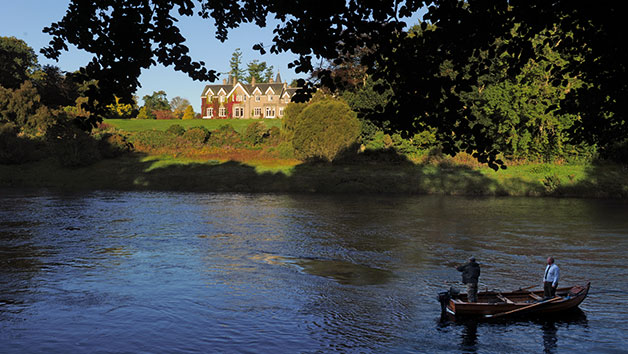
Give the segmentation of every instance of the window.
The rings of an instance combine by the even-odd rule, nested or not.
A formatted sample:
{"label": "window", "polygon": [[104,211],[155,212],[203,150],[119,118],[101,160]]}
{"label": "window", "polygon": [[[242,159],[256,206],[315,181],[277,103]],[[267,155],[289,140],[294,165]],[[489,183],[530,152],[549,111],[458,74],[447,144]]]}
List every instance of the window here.
{"label": "window", "polygon": [[260,102],[261,100],[261,96],[257,95],[256,97],[255,95],[255,100],[256,102]]}
{"label": "window", "polygon": [[234,110],[234,117],[238,118],[242,118],[244,115],[244,108],[242,107],[235,107]]}
{"label": "window", "polygon": [[220,97],[220,101],[221,103],[225,101],[225,96],[221,95]]}
{"label": "window", "polygon": [[209,117],[213,117],[213,108],[207,108],[207,112],[206,116]]}
{"label": "window", "polygon": [[267,107],[266,110],[266,118],[274,118],[275,116],[275,110],[273,108],[269,107]]}
{"label": "window", "polygon": [[290,103],[290,98],[285,98],[284,102],[285,100],[285,103]]}
{"label": "window", "polygon": [[272,95],[268,95],[268,101],[271,102],[273,101],[273,96]]}
{"label": "window", "polygon": [[284,109],[285,108],[281,107],[279,109],[279,115],[281,118],[284,114]]}
{"label": "window", "polygon": [[260,117],[261,115],[261,108],[257,107],[258,108],[254,108],[254,116],[256,117]]}
{"label": "window", "polygon": [[222,107],[220,108],[219,109],[219,117],[226,117],[226,108]]}

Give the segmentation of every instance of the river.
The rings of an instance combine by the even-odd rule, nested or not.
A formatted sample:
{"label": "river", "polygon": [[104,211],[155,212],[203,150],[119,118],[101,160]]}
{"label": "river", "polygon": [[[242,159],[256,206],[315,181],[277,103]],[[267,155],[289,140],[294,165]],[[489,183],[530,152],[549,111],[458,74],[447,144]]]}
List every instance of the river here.
{"label": "river", "polygon": [[[628,202],[584,199],[345,196],[118,192],[68,193],[22,190],[0,190],[0,353],[62,353],[77,352],[132,353],[210,352],[223,353],[345,353],[526,352],[530,353],[623,352],[628,345],[628,266]],[[489,322],[463,322],[441,321],[436,294],[453,286],[461,288],[460,275],[454,268],[473,254],[482,266],[479,288],[509,290],[541,283],[546,256],[553,255],[561,269],[561,286],[592,283],[590,294],[576,313],[566,318]]]}

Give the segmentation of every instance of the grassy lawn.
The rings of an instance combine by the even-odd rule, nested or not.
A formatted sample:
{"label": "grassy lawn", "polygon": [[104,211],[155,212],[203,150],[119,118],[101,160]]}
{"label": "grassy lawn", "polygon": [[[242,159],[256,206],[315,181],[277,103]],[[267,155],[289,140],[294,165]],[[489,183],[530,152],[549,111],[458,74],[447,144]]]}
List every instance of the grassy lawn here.
{"label": "grassy lawn", "polygon": [[[155,129],[156,130],[167,130],[171,125],[178,124],[187,129],[191,127],[202,126],[210,130],[214,130],[223,125],[232,125],[236,131],[243,132],[250,123],[260,120],[252,119],[204,119],[182,120],[159,120],[125,119],[105,119],[103,122],[124,131],[139,131]],[[269,128],[274,126],[281,127],[281,119],[261,119]]]}

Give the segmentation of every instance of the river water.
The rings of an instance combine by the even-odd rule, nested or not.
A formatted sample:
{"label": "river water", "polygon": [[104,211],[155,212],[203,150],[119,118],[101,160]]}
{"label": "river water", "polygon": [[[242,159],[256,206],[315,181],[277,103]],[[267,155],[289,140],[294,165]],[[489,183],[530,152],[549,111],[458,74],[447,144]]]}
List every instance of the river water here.
{"label": "river water", "polygon": [[[139,352],[293,353],[338,352],[350,353],[523,352],[535,353],[624,352],[628,344],[628,290],[626,258],[628,251],[628,203],[623,201],[525,198],[472,198],[433,196],[415,197],[98,192],[75,194],[0,190],[0,353]],[[541,283],[545,258],[552,254],[561,268],[561,286],[592,282],[591,292],[579,311],[565,318],[491,322],[442,322],[435,294],[452,286],[461,287],[459,273],[453,268],[473,254],[482,266],[480,288],[509,290]]]}

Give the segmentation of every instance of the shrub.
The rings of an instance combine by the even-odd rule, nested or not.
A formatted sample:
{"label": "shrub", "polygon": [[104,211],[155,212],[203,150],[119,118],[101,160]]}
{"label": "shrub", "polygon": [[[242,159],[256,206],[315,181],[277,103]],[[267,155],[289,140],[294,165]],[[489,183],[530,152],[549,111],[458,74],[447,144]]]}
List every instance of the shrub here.
{"label": "shrub", "polygon": [[200,127],[193,127],[184,132],[183,137],[184,141],[194,146],[198,147],[205,143],[211,135],[209,131],[206,128],[198,126]]}
{"label": "shrub", "polygon": [[52,151],[54,155],[63,166],[70,167],[86,166],[98,161],[101,157],[98,147],[97,142],[88,134],[69,123],[57,124],[48,130],[46,136]]}
{"label": "shrub", "polygon": [[95,129],[96,131],[100,131],[102,132],[107,131],[111,131],[115,130],[115,127],[112,125],[102,122],[98,122]]}
{"label": "shrub", "polygon": [[127,139],[124,135],[117,133],[106,133],[102,135],[98,141],[98,145],[99,151],[102,157],[108,158],[112,158],[117,157],[125,153],[129,152],[133,150],[133,146]]}
{"label": "shrub", "polygon": [[263,122],[257,121],[249,124],[246,129],[243,135],[243,140],[252,147],[261,145],[264,141],[265,138],[269,136],[269,130]]}
{"label": "shrub", "polygon": [[195,114],[192,106],[190,105],[188,105],[185,110],[182,119],[185,120],[195,119]]}
{"label": "shrub", "polygon": [[209,145],[217,147],[224,147],[229,146],[234,147],[238,147],[243,146],[242,137],[232,126],[227,124],[228,125],[223,125],[211,133],[211,135],[208,141]]}
{"label": "shrub", "polygon": [[546,192],[551,193],[556,193],[559,188],[560,188],[562,183],[561,182],[560,177],[555,173],[551,175],[546,175],[542,181],[545,188]]}
{"label": "shrub", "polygon": [[356,115],[345,102],[333,99],[326,98],[309,105],[299,114],[296,124],[292,144],[297,158],[303,159],[320,158],[328,161],[332,161],[340,151],[348,147],[356,141],[360,133],[360,124]]}
{"label": "shrub", "polygon": [[267,143],[272,146],[276,146],[280,144],[281,142],[281,131],[279,127],[273,126],[268,131]]}
{"label": "shrub", "polygon": [[141,149],[157,149],[167,147],[173,145],[173,139],[172,135],[164,131],[154,130],[144,130],[136,133],[130,137],[131,141],[136,148]]}
{"label": "shrub", "polygon": [[184,127],[178,124],[172,124],[166,131],[167,133],[178,136],[182,136],[186,131]]}
{"label": "shrub", "polygon": [[152,112],[150,112],[145,106],[141,108],[140,109],[138,113],[137,118],[138,119],[155,119],[155,117]]}
{"label": "shrub", "polygon": [[278,157],[282,159],[293,159],[295,158],[294,153],[294,149],[293,149],[291,144],[285,141],[280,141],[277,145],[277,146],[270,149],[269,150],[269,151],[274,152],[277,156]]}
{"label": "shrub", "polygon": [[602,156],[605,158],[615,162],[624,164],[628,164],[628,139],[624,139],[623,141],[619,141],[612,144],[608,147],[602,151]]}
{"label": "shrub", "polygon": [[19,130],[15,124],[11,123],[0,124],[0,164],[18,164],[28,161],[27,154],[28,143],[27,139],[17,136]]}
{"label": "shrub", "polygon": [[294,132],[299,118],[300,113],[307,107],[307,103],[300,103],[290,102],[286,107],[284,112],[284,116],[282,120],[282,133],[285,140],[291,143],[294,136]]}
{"label": "shrub", "polygon": [[169,120],[178,119],[176,115],[172,111],[168,110],[154,110],[153,113],[155,117],[155,119],[160,120]]}

